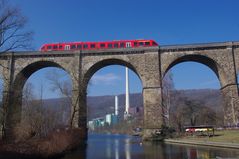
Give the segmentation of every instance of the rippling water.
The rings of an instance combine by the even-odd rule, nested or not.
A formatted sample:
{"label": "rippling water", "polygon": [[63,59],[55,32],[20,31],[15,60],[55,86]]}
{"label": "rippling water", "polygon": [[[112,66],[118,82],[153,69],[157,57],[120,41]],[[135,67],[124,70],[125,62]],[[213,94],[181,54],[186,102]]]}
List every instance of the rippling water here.
{"label": "rippling water", "polygon": [[225,149],[208,147],[194,146],[189,146],[170,144],[164,144],[156,142],[147,142],[142,143],[139,137],[136,137],[124,135],[117,135],[95,134],[88,135],[89,136],[86,148],[82,148],[77,150],[70,154],[66,155],[63,159],[210,159],[214,158],[219,159],[223,158],[232,159],[239,159],[239,149]]}

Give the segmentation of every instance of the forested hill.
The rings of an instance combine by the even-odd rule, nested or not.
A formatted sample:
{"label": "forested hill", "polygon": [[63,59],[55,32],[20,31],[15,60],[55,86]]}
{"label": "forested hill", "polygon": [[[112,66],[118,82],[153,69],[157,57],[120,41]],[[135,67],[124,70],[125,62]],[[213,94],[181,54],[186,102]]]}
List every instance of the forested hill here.
{"label": "forested hill", "polygon": [[196,89],[194,90],[183,90],[177,91],[181,94],[178,96],[187,97],[189,99],[197,101],[200,101],[204,105],[211,108],[215,110],[218,109],[222,109],[222,104],[223,106],[222,100],[222,96],[220,90],[214,89],[199,89],[201,90]]}
{"label": "forested hill", "polygon": [[[208,89],[203,89],[199,90],[184,90],[176,91],[172,94],[176,97],[171,99],[172,106],[174,107],[180,104],[182,101],[181,99],[185,97],[191,100],[194,100],[202,102],[205,106],[209,107],[215,110],[220,109],[222,109],[222,99],[220,94],[220,90]],[[100,117],[101,117],[108,113],[113,113],[114,111],[115,100],[115,96],[90,96],[87,98],[88,110],[88,115],[89,119]],[[68,113],[69,112],[70,108],[67,104],[66,100],[63,98],[59,99],[48,99],[44,101],[44,105],[48,106],[55,105],[60,105],[61,109],[65,109]],[[130,94],[130,106],[133,107],[142,107],[143,105],[143,98],[141,93]],[[118,95],[119,107],[119,111],[122,116],[125,108],[125,94],[120,94],[122,95]]]}

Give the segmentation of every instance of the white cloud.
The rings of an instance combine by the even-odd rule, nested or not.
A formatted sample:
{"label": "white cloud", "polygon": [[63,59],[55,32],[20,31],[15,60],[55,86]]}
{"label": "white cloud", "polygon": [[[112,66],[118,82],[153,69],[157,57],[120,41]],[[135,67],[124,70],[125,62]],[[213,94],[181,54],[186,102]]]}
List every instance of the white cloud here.
{"label": "white cloud", "polygon": [[90,83],[97,85],[97,84],[112,85],[116,83],[114,82],[121,80],[121,79],[118,75],[111,73],[107,73],[109,74],[105,74],[99,75],[97,74],[92,77],[90,81]]}

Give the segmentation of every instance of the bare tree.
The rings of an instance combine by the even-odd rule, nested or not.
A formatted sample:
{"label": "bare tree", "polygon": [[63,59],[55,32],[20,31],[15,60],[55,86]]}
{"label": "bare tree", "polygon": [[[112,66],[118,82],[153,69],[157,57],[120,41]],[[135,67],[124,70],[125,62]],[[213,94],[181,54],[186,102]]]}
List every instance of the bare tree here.
{"label": "bare tree", "polygon": [[[61,114],[51,107],[46,107],[43,103],[43,99],[37,99],[33,92],[33,86],[31,83],[27,82],[24,88],[23,93],[23,97],[22,102],[23,100],[22,110],[21,114],[22,114],[21,120],[17,125],[14,130],[15,136],[18,140],[24,140],[28,138],[34,137],[38,137],[47,136],[49,132],[50,132],[57,128],[61,123],[60,119],[61,115]],[[43,93],[43,89],[40,90],[41,95]]]}
{"label": "bare tree", "polygon": [[58,92],[60,96],[64,97],[71,98],[72,94],[72,93],[71,89],[72,90],[70,81],[66,80],[63,79],[64,75],[63,77],[61,74],[54,70],[52,70],[46,74],[46,77],[49,82],[50,80],[51,86],[51,91],[56,92]]}
{"label": "bare tree", "polygon": [[177,123],[176,127],[181,131],[183,126],[186,125],[194,126],[198,124],[199,124],[199,117],[201,112],[202,114],[201,108],[202,110],[203,105],[204,104],[200,101],[188,99],[187,97],[179,97],[177,100],[178,105],[173,109],[176,109],[172,111],[173,119],[172,119],[173,121],[171,122]]}
{"label": "bare tree", "polygon": [[[50,70],[46,75],[47,80],[50,82],[51,86],[51,91],[56,92],[63,98],[64,98],[66,102],[63,104],[66,104],[68,106],[73,105],[71,104],[76,105],[73,107],[74,109],[72,113],[73,115],[68,119],[69,125],[72,125],[72,119],[74,114],[75,108],[76,110],[77,103],[72,103],[72,87],[70,81],[71,80],[63,80],[64,76],[63,76],[58,72],[54,70]],[[66,110],[62,110],[63,114]],[[64,109],[64,106],[62,106],[62,109]],[[75,101],[78,102],[78,99]],[[79,98],[78,96],[77,98]]]}
{"label": "bare tree", "polygon": [[175,127],[177,131],[181,132],[183,131],[183,127],[185,123],[186,118],[185,117],[185,106],[183,105],[178,105],[171,113],[170,120],[171,118],[171,122],[173,126],[174,127]]}
{"label": "bare tree", "polygon": [[209,107],[207,106],[203,106],[200,110],[200,112],[198,120],[199,124],[208,125],[216,125],[217,116],[215,111]]}
{"label": "bare tree", "polygon": [[[3,53],[9,51],[23,49],[31,49],[31,44],[33,33],[30,31],[26,31],[25,28],[27,23],[27,19],[21,13],[20,9],[17,7],[12,6],[6,1],[8,0],[0,0],[0,53]],[[8,106],[4,105],[1,107],[2,117],[1,125],[2,127],[2,131],[4,134],[5,128],[5,124],[7,107]],[[0,66],[6,69],[10,69],[8,67],[1,64],[0,65]],[[6,77],[0,77],[6,82],[8,78]],[[7,96],[4,100],[8,100],[8,95]],[[2,101],[2,103],[6,103],[6,101]],[[9,85],[9,82],[4,84]],[[9,90],[4,90],[7,91]]]}
{"label": "bare tree", "polygon": [[[71,105],[71,114],[69,120],[69,126],[72,127],[77,123],[75,121],[80,109],[79,105],[83,105],[87,103],[82,103],[80,102],[84,102],[86,97],[86,88],[84,88],[84,84],[80,84],[79,88],[76,89],[73,95],[73,91],[72,88],[73,82],[71,86],[70,80],[64,80],[62,77],[66,76],[64,74],[63,76],[55,71],[53,71],[47,73],[46,77],[50,82],[52,85],[52,91],[58,91],[62,97],[65,97],[68,103],[67,104],[67,105]],[[76,82],[74,83],[79,82],[79,73],[78,71],[73,71],[71,75],[72,82],[74,81]],[[74,63],[73,62],[71,66],[73,70],[75,69]],[[90,83],[91,82],[87,83],[90,84]]]}
{"label": "bare tree", "polygon": [[197,121],[201,112],[202,111],[200,111],[203,105],[202,101],[194,100],[192,100],[185,98],[185,101],[184,101],[186,108],[185,106],[186,117],[191,121],[189,121],[191,126],[194,126],[199,122]]}
{"label": "bare tree", "polygon": [[0,0],[0,53],[18,49],[25,49],[30,48],[30,41],[31,43],[33,33],[28,31],[25,31],[25,27],[27,23],[27,19],[22,15],[20,9],[16,7],[11,6],[6,0]]}
{"label": "bare tree", "polygon": [[31,105],[31,101],[35,100],[35,96],[33,91],[34,89],[34,87],[32,83],[28,82],[27,82],[24,87],[23,92],[22,103],[23,101],[23,106],[29,106]]}
{"label": "bare tree", "polygon": [[173,79],[173,75],[171,71],[169,71],[165,76],[162,82],[163,90],[163,115],[165,119],[167,125],[169,125],[170,122],[169,121],[170,118],[169,117],[171,104],[172,104],[171,100],[173,99],[173,91],[175,91],[174,86]]}

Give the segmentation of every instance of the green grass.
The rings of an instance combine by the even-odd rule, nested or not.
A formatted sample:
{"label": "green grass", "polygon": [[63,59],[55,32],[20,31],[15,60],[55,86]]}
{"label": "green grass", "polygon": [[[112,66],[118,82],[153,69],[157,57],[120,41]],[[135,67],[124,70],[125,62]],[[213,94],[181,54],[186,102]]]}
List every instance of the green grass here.
{"label": "green grass", "polygon": [[215,136],[207,137],[209,136],[199,136],[201,135],[187,136],[183,137],[182,139],[192,140],[203,141],[219,142],[234,143],[238,143],[239,145],[239,130],[223,130],[221,131],[215,131]]}

